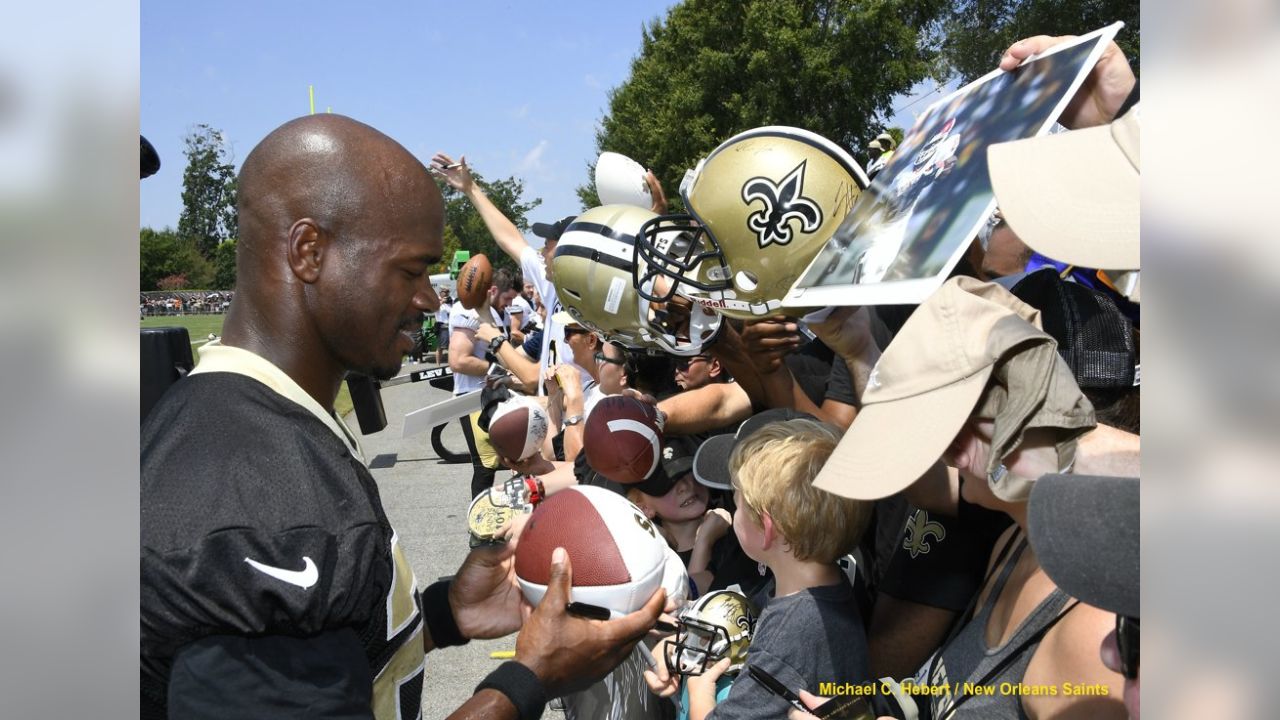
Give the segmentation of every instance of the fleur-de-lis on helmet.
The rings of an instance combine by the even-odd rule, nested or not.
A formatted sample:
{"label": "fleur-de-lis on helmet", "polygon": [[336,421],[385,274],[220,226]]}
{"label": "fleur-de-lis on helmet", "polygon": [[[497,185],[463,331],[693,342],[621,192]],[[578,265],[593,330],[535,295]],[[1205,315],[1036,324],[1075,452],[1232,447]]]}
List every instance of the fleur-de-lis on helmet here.
{"label": "fleur-de-lis on helmet", "polygon": [[810,199],[802,195],[805,168],[808,161],[802,161],[778,184],[769,178],[760,176],[747,180],[742,189],[743,201],[749,204],[757,200],[763,201],[764,207],[752,213],[747,220],[747,226],[756,234],[759,247],[764,248],[773,243],[784,245],[789,243],[794,235],[791,220],[799,220],[802,232],[812,233],[821,226],[823,216],[820,207]]}

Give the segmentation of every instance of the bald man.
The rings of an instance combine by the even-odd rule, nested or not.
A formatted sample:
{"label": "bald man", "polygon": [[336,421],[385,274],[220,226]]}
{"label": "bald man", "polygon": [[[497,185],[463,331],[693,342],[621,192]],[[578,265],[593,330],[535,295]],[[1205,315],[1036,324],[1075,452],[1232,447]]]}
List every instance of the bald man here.
{"label": "bald man", "polygon": [[340,383],[348,370],[388,379],[396,374],[423,314],[438,306],[427,271],[442,255],[442,198],[425,167],[394,140],[350,118],[325,114],[293,120],[270,133],[246,158],[239,177],[238,290],[219,341],[203,347],[199,367],[165,395],[144,424],[141,445],[141,717],[339,717],[412,718],[420,715],[426,653],[475,638],[497,638],[519,630],[515,658],[490,674],[454,717],[521,718],[539,715],[546,699],[585,686],[617,665],[654,623],[664,603],[661,591],[639,612],[607,623],[567,616],[570,562],[558,552],[547,597],[525,620],[510,548],[473,550],[451,581],[433,584],[421,593],[381,503],[356,437],[332,409]]}

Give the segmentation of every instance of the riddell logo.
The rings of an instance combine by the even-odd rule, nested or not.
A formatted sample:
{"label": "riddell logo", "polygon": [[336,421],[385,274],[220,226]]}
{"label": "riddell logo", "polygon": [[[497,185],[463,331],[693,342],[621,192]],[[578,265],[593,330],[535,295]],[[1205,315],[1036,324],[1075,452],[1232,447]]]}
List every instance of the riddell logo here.
{"label": "riddell logo", "polygon": [[728,305],[724,299],[711,299],[697,298],[696,302],[704,308],[713,309],[723,309],[728,307]]}

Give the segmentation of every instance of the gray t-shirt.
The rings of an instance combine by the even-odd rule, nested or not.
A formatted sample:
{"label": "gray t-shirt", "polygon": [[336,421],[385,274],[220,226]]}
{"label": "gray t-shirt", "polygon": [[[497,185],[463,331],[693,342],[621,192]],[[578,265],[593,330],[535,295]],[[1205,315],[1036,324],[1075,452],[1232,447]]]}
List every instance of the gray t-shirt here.
{"label": "gray t-shirt", "polygon": [[[856,684],[871,680],[865,631],[852,589],[846,582],[836,586],[816,587],[784,597],[772,599],[759,618],[747,655],[747,664],[759,667],[793,690],[804,689],[817,694],[819,683],[828,682]],[[709,719],[773,719],[786,717],[790,707],[787,702],[758,683],[745,668],[737,678],[727,698],[716,706]]]}

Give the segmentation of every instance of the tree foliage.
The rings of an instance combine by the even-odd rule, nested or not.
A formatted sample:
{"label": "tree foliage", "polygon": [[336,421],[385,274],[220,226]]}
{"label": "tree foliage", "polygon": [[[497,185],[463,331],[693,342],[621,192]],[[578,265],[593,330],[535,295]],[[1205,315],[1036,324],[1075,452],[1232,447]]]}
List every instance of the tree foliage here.
{"label": "tree foliage", "polygon": [[[680,205],[676,188],[685,171],[725,139],[738,132],[763,125],[791,125],[814,131],[850,149],[861,149],[879,132],[892,109],[890,101],[932,73],[934,53],[927,41],[947,6],[940,0],[685,0],[643,30],[641,48],[627,80],[609,93],[609,108],[596,135],[597,151],[611,150],[633,157],[658,175],[674,208]],[[597,201],[592,181],[577,190],[585,206]]]}
{"label": "tree foliage", "polygon": [[[448,272],[455,250],[466,250],[473,254],[484,253],[495,267],[506,267],[518,273],[519,266],[498,247],[479,214],[466,198],[441,180],[437,180],[445,199],[446,226],[445,235],[445,251],[441,264],[432,272]],[[473,178],[484,190],[494,205],[522,231],[529,230],[527,214],[541,204],[541,199],[535,198],[527,202],[522,200],[524,189],[523,182],[515,177],[489,182],[473,170]]]}
{"label": "tree foliage", "polygon": [[1126,23],[1115,39],[1138,74],[1140,67],[1140,4],[1138,0],[955,0],[943,26],[939,45],[946,75],[957,74],[966,82],[981,76],[995,68],[1004,50],[1020,39],[1037,35],[1080,35],[1121,20]]}
{"label": "tree foliage", "polygon": [[179,235],[192,241],[205,258],[212,260],[219,243],[238,236],[238,218],[236,210],[236,178],[233,160],[221,131],[206,124],[198,124],[185,138],[185,154],[188,161],[183,177],[182,210],[177,229]]}
{"label": "tree foliage", "polygon": [[159,231],[144,227],[140,231],[139,259],[140,290],[145,291],[161,289],[160,280],[180,275],[185,278],[185,287],[203,289],[214,288],[215,268],[213,263],[203,257],[192,241],[167,228]]}
{"label": "tree foliage", "polygon": [[236,278],[236,252],[237,240],[233,238],[219,244],[213,256],[214,278],[212,289],[219,290],[234,290]]}

